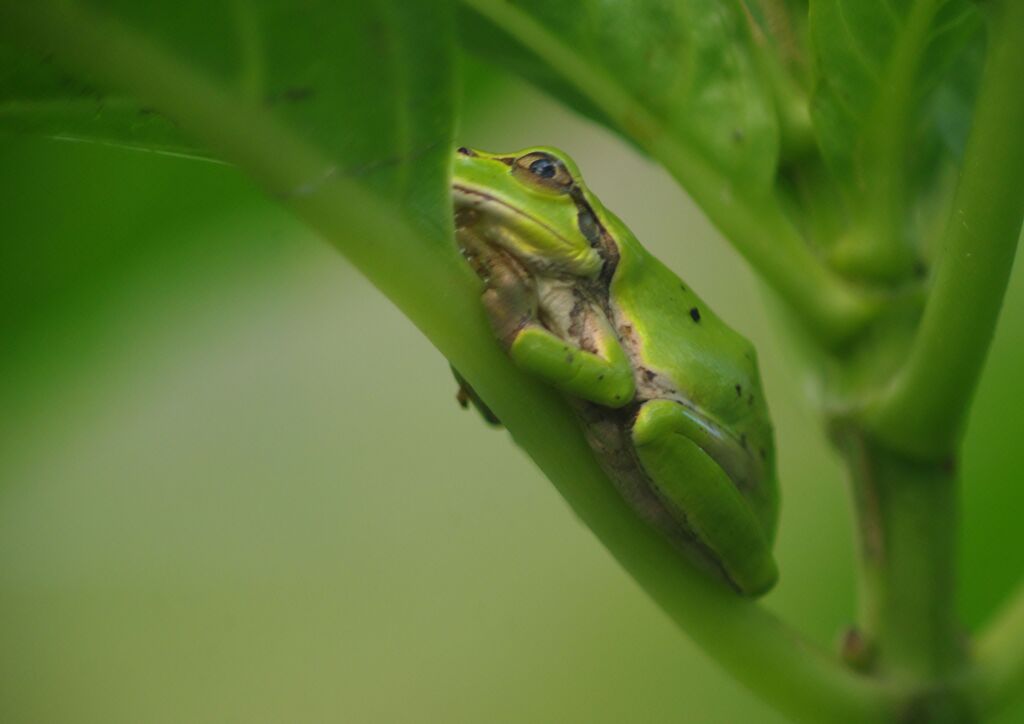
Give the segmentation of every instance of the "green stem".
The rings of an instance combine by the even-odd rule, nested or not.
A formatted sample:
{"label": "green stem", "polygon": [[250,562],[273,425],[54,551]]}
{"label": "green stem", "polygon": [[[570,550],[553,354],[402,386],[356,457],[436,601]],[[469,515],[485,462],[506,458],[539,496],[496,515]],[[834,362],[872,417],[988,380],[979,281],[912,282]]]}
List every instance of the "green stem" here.
{"label": "green stem", "polygon": [[748,190],[716,169],[693,145],[682,139],[603,71],[564,43],[562,39],[516,6],[503,0],[466,0],[462,2],[509,33],[581,91],[639,145],[658,159],[691,195],[712,222],[786,303],[792,312],[824,346],[836,346],[860,330],[875,312],[875,304],[832,272],[813,254],[771,192]]}
{"label": "green stem", "polygon": [[948,455],[955,448],[998,319],[1024,216],[1024,102],[1020,79],[1024,78],[1024,1],[990,2],[989,48],[963,167],[942,241],[942,254],[924,316],[907,361],[884,396],[868,411],[868,424],[877,437],[909,453],[934,459]]}
{"label": "green stem", "polygon": [[905,278],[914,267],[914,254],[903,232],[907,203],[907,181],[908,153],[913,144],[911,111],[920,67],[933,28],[932,23],[939,4],[936,0],[918,0],[913,3],[878,84],[878,96],[865,125],[863,173],[865,228],[836,249],[837,263],[868,276],[883,280]]}
{"label": "green stem", "polygon": [[783,55],[795,52],[795,39],[792,34],[786,9],[775,4],[762,2],[762,8],[770,28],[776,29],[778,36],[769,37],[748,14],[748,18],[754,51],[766,82],[771,89],[779,125],[780,139],[780,163],[783,167],[788,163],[817,153],[817,144],[810,112],[810,100],[806,91],[802,88],[785,62]]}
{"label": "green stem", "polygon": [[915,721],[969,722],[973,714],[958,682],[967,665],[961,630],[955,609],[955,574],[957,509],[957,478],[950,467],[913,460],[872,443],[857,431],[844,431],[838,439],[850,469],[858,523],[860,572],[859,633],[868,653],[865,664],[870,671],[906,691],[903,713],[914,713]]}
{"label": "green stem", "polygon": [[52,55],[56,62],[136,97],[172,117],[188,133],[242,169],[290,207],[295,214],[331,241],[412,319],[488,400],[524,449],[545,472],[578,515],[646,591],[715,660],[767,702],[799,721],[820,721],[823,711],[831,721],[868,722],[883,720],[893,707],[888,688],[846,669],[833,656],[806,641],[759,606],[684,565],[673,547],[632,513],[599,468],[570,411],[555,394],[518,373],[492,341],[479,304],[478,287],[448,240],[423,239],[401,222],[397,211],[330,170],[335,167],[262,108],[216,85],[122,25],[66,2],[35,0],[31,3],[0,2],[0,30],[13,41]]}
{"label": "green stem", "polygon": [[973,649],[975,665],[967,684],[967,691],[977,711],[988,716],[1014,700],[1019,700],[1024,689],[1024,587],[1022,587],[1000,613],[977,638]]}
{"label": "green stem", "polygon": [[852,476],[860,539],[861,584],[860,623],[864,633],[877,649],[879,670],[906,678],[931,679],[948,676],[960,664],[959,630],[954,608],[954,568],[957,514],[955,477],[950,469],[935,465],[918,463],[874,445],[857,434],[849,434],[842,443]]}

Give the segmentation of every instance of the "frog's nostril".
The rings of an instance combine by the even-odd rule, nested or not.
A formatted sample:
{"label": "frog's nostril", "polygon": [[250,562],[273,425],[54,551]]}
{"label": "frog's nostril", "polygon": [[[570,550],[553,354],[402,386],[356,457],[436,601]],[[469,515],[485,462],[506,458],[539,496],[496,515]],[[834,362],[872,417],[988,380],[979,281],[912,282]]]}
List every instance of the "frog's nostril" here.
{"label": "frog's nostril", "polygon": [[476,154],[470,149],[466,147],[460,147],[457,149],[457,153],[467,156],[475,156]]}

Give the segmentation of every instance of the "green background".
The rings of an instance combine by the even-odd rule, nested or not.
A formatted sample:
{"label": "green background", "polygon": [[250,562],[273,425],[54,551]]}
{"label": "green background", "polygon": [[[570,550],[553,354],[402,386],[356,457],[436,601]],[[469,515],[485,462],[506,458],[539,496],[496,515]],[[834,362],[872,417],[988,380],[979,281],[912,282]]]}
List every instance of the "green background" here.
{"label": "green background", "polygon": [[[703,657],[613,562],[508,437],[458,408],[447,364],[426,340],[336,253],[266,200],[229,167],[96,146],[0,136],[0,193],[4,199],[0,274],[0,720],[15,722],[633,722],[780,722]],[[457,141],[495,151],[539,144],[561,145],[577,159],[591,186],[649,246],[758,347],[780,448],[783,509],[777,550],[783,579],[765,603],[824,643],[832,642],[854,612],[853,560],[847,494],[840,469],[820,431],[809,383],[753,277],[666,174],[619,141],[526,88],[515,86],[467,121]],[[973,627],[985,619],[1024,571],[1019,516],[1024,506],[1024,448],[1018,440],[1024,395],[1024,276],[1016,271],[975,410],[962,463],[965,478],[960,597],[964,620]],[[1024,722],[1023,709],[1000,720]]]}

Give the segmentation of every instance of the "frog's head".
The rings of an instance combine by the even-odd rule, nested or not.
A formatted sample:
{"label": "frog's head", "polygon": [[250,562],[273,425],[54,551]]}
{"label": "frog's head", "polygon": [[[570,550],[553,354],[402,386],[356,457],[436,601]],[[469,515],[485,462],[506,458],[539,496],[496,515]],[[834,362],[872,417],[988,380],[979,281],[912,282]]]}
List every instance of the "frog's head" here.
{"label": "frog's head", "polygon": [[606,243],[589,194],[582,182],[576,164],[562,152],[548,147],[536,147],[509,154],[491,154],[460,147],[455,156],[453,186],[453,195],[457,226],[472,226],[483,233],[490,243],[499,245],[526,267],[537,273],[554,273],[582,277],[596,277],[603,268]]}

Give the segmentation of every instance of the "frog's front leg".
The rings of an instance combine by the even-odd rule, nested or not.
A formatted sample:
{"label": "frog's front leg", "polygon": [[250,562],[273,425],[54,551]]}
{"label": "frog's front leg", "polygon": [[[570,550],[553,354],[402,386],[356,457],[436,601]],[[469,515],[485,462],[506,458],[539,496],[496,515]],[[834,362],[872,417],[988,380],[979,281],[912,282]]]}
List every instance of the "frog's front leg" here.
{"label": "frog's front leg", "polygon": [[589,329],[588,339],[593,351],[583,348],[577,341],[567,341],[547,328],[541,321],[540,302],[536,276],[527,271],[522,264],[506,251],[489,241],[470,223],[458,224],[458,238],[463,255],[486,285],[482,298],[484,308],[498,339],[518,367],[541,378],[567,394],[609,407],[620,407],[633,400],[635,389],[632,366],[610,324],[599,310],[584,305],[578,322]]}
{"label": "frog's front leg", "polygon": [[778,578],[768,539],[750,505],[726,472],[698,443],[705,435],[686,408],[673,400],[646,401],[640,408],[632,429],[632,440],[639,460],[662,502],[685,524],[721,567],[728,578],[740,591],[748,595],[756,595],[769,589]]}
{"label": "frog's front leg", "polygon": [[538,312],[538,297],[534,281],[531,277],[520,274],[514,266],[498,265],[491,267],[487,290],[483,293],[483,302],[494,328],[513,361],[522,369],[541,378],[567,394],[615,409],[629,403],[635,395],[635,383],[630,362],[611,326],[600,311],[589,310],[585,322],[591,329],[590,340],[594,351],[583,349],[577,342],[565,340],[541,324]]}

